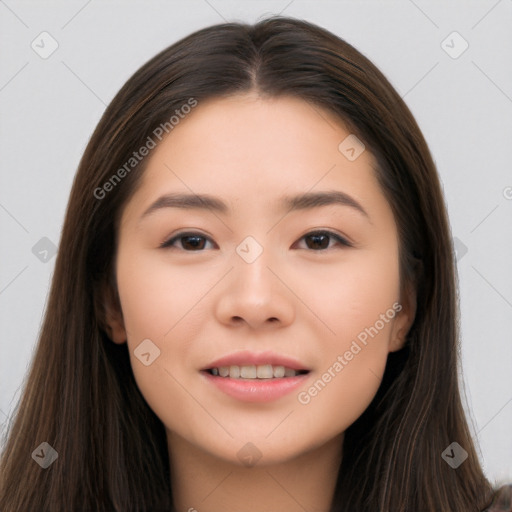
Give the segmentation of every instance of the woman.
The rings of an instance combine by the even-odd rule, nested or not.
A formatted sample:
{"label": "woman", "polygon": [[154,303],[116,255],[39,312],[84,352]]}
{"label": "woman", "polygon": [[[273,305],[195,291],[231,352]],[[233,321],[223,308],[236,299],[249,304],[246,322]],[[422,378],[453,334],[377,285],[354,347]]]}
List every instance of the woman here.
{"label": "woman", "polygon": [[352,46],[327,31],[303,21],[274,17],[250,26],[232,22],[200,30],[159,53],[132,76],[107,108],[85,151],[71,191],[46,314],[33,364],[3,453],[0,510],[194,511],[240,510],[399,511],[456,511],[511,510],[509,486],[494,490],[483,474],[463,412],[457,380],[457,310],[453,250],[441,187],[429,150],[412,114],[381,72]]}

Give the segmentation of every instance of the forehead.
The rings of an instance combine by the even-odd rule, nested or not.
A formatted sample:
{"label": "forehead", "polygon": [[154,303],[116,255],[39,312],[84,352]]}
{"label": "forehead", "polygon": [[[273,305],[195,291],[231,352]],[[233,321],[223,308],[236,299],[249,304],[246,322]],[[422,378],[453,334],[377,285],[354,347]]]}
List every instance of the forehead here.
{"label": "forehead", "polygon": [[323,190],[340,190],[360,202],[375,201],[375,195],[381,195],[375,176],[375,159],[334,114],[304,100],[292,97],[262,98],[249,93],[225,98],[212,99],[198,104],[192,112],[184,117],[150,154],[139,192],[135,194],[132,206],[139,209],[165,192],[196,194],[206,193],[224,198],[230,208],[270,208],[279,198]]}

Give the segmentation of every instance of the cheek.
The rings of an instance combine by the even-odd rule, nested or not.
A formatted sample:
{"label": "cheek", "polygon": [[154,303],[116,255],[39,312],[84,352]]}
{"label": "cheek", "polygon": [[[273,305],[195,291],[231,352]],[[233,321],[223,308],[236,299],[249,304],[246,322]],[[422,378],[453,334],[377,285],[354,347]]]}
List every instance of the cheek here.
{"label": "cheek", "polygon": [[[213,286],[215,277],[206,269],[196,269],[192,270],[170,265],[163,253],[161,258],[136,257],[135,251],[128,257],[123,255],[119,258],[117,269],[119,291],[125,324],[128,334],[134,344],[142,336],[146,338],[154,338],[156,343],[163,342],[174,333],[197,307],[202,296]],[[127,249],[124,254],[131,253]]]}
{"label": "cheek", "polygon": [[338,271],[319,269],[316,274],[309,273],[310,284],[315,281],[317,285],[309,298],[315,298],[314,307],[324,324],[329,326],[330,332],[326,330],[323,343],[323,351],[315,381],[298,395],[298,400],[313,417],[331,417],[333,429],[347,428],[364,412],[378,390],[386,365],[393,324],[400,309],[399,301],[399,277],[398,254],[391,248],[379,253],[361,252],[348,262],[340,265]]}
{"label": "cheek", "polygon": [[[207,301],[201,300],[219,278],[214,272],[194,271],[174,268],[164,261],[156,261],[137,257],[134,250],[121,253],[117,265],[118,287],[128,339],[128,346],[133,374],[138,387],[149,406],[166,426],[187,435],[187,426],[198,422],[197,416],[202,414],[200,408],[193,408],[194,402],[188,391],[191,387],[190,380],[197,370],[194,366],[194,344],[190,341],[199,338],[205,323]],[[150,362],[146,367],[137,356],[142,341],[148,339],[158,348],[157,353],[149,344]],[[175,413],[176,409],[181,411],[179,417]],[[191,284],[191,272],[195,278]],[[159,354],[153,360],[153,353]]]}
{"label": "cheek", "polygon": [[323,438],[327,439],[345,431],[363,414],[377,393],[386,361],[385,355],[362,351],[347,363],[345,359],[343,363],[338,361],[326,368],[324,373],[319,375],[317,379],[311,381],[310,386],[302,390],[298,395],[299,413],[302,417],[301,423],[313,432],[319,430]]}
{"label": "cheek", "polygon": [[[201,299],[212,285],[212,276],[196,276],[192,286],[190,280],[190,272],[183,272],[162,260],[137,257],[136,252],[125,249],[120,255],[117,264],[117,273],[118,287],[132,366],[136,380],[143,393],[146,388],[150,394],[153,379],[155,386],[161,387],[163,378],[172,381],[169,375],[165,377],[165,369],[177,376],[186,372],[190,354],[193,348],[192,344],[188,341],[196,336],[201,328],[201,319],[205,313]],[[146,366],[137,358],[138,348],[144,340],[150,339],[151,343],[145,342],[149,348],[151,364]]]}
{"label": "cheek", "polygon": [[[380,251],[361,251],[350,253],[337,265],[311,265],[307,268],[299,269],[297,275],[308,277],[298,279],[295,289],[299,295],[323,324],[322,331],[326,345],[331,350],[342,351],[346,344],[377,322],[380,340],[386,338],[390,333],[396,312],[392,306],[400,300],[400,289],[398,255],[393,246],[389,245]],[[384,323],[380,319],[385,316]]]}

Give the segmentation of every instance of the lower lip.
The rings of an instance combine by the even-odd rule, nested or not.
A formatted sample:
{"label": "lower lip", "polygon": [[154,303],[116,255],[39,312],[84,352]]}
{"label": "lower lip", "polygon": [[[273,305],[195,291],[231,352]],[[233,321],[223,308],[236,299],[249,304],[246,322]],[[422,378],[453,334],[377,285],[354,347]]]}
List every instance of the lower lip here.
{"label": "lower lip", "polygon": [[200,372],[207,378],[208,382],[212,384],[225,393],[236,399],[248,402],[267,402],[275,400],[299,388],[305,381],[309,374],[303,374],[292,377],[265,379],[238,379],[226,377],[215,376],[205,371]]}

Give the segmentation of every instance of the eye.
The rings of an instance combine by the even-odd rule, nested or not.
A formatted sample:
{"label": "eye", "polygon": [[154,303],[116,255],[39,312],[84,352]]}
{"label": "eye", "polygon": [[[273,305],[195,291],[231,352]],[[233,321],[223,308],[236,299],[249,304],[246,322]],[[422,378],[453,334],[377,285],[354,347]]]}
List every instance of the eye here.
{"label": "eye", "polygon": [[[306,240],[306,247],[317,252],[330,248],[330,241],[333,240],[340,245],[347,247],[352,247],[352,244],[336,233],[326,230],[311,232],[303,236],[300,240]],[[162,248],[176,247],[176,242],[181,241],[181,249],[189,252],[198,251],[199,252],[203,250],[206,242],[212,242],[210,238],[197,233],[189,232],[184,232],[176,235],[168,240],[163,242],[160,246]]]}
{"label": "eye", "polygon": [[[211,241],[209,238],[204,236],[199,233],[180,233],[168,240],[163,242],[159,247],[164,248],[173,247],[177,241],[181,241],[182,247],[185,250],[189,252],[194,251],[199,251],[203,250],[205,245],[204,241]],[[191,248],[190,250],[186,248]]]}
{"label": "eye", "polygon": [[336,233],[326,230],[317,231],[311,232],[303,236],[300,240],[306,240],[306,244],[307,248],[312,249],[318,252],[330,248],[330,239],[336,241],[340,245],[348,247],[352,247],[352,244],[347,241],[347,240]]}

